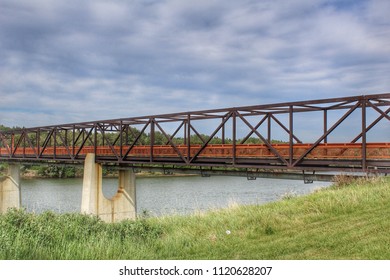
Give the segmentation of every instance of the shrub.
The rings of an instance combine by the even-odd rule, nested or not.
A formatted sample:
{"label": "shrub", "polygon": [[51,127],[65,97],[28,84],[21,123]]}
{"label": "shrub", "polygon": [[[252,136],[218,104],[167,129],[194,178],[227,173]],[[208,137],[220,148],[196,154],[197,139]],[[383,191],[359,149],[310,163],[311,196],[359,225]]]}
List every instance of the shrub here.
{"label": "shrub", "polygon": [[333,186],[337,188],[341,188],[349,185],[355,182],[356,180],[357,179],[352,176],[350,176],[345,174],[342,174],[334,176],[333,182]]}

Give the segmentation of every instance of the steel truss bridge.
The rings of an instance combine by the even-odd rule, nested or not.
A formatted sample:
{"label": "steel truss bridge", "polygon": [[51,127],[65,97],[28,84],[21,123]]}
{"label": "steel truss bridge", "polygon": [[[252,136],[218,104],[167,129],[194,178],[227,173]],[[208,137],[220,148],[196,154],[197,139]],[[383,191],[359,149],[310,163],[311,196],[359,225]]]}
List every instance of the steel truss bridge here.
{"label": "steel truss bridge", "polygon": [[[316,171],[371,172],[390,173],[390,93],[283,103],[156,115],[56,125],[0,131],[0,160],[11,162],[41,162],[82,163],[88,153],[94,153],[97,162],[124,167],[141,168],[149,168],[158,167],[187,170],[240,169],[249,171],[312,172]],[[276,142],[272,139],[278,135],[284,135],[284,140]],[[385,141],[376,141],[375,132],[381,134]]]}

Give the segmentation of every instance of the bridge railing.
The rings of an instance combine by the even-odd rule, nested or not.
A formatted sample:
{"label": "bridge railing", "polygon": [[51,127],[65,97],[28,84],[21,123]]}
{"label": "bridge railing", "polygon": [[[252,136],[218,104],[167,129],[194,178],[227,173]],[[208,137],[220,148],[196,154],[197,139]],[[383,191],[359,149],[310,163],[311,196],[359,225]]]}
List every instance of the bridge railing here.
{"label": "bridge railing", "polygon": [[[307,155],[307,158],[328,159],[362,159],[362,143],[356,143],[350,144],[342,143],[330,143],[325,144],[320,144]],[[174,158],[178,157],[177,151],[173,147],[165,145],[155,145],[152,152],[149,146],[135,146],[127,157],[142,158],[150,158],[151,154],[155,157],[169,157]],[[236,158],[277,158],[265,144],[238,144],[236,147]],[[199,157],[224,158],[231,158],[233,154],[233,144],[223,144],[217,145],[209,144],[199,155]],[[390,143],[367,143],[366,150],[368,159],[390,159]],[[69,154],[69,150],[64,147],[56,147],[54,152],[54,147],[47,147],[41,155],[53,159],[55,154],[57,158],[70,159],[75,158],[75,154]],[[129,146],[116,146],[112,147],[108,146],[99,146],[96,150],[96,155],[106,157],[115,157],[115,155],[126,152]],[[35,159],[36,155],[33,148],[17,148],[14,152],[13,157],[18,158],[28,158]],[[274,144],[272,145],[285,159],[289,159],[289,144]],[[293,156],[294,159],[298,158],[309,148],[311,144],[295,144]],[[95,152],[95,146],[90,146],[81,148],[79,156]],[[189,157],[193,157],[200,149],[202,145],[191,145]],[[184,145],[180,145],[176,148],[187,158],[188,146]],[[0,155],[6,158],[11,156],[6,148],[0,148]],[[75,147],[77,151],[81,147]],[[111,150],[114,149],[115,153]]]}

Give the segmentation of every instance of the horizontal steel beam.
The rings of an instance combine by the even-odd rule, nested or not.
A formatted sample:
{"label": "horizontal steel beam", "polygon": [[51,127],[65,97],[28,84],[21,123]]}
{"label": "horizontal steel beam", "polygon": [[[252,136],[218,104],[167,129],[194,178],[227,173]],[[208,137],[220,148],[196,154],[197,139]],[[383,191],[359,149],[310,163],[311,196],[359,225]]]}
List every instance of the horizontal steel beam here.
{"label": "horizontal steel beam", "polygon": [[[382,94],[365,95],[355,96],[334,98],[300,101],[248,106],[234,107],[210,110],[184,112],[136,117],[124,118],[74,123],[27,128],[23,129],[29,131],[44,130],[48,130],[56,128],[60,128],[70,130],[75,126],[78,128],[90,128],[98,124],[102,123],[115,125],[126,124],[130,125],[143,124],[152,118],[161,121],[159,122],[172,121],[181,121],[187,119],[188,116],[191,116],[198,120],[212,118],[223,118],[226,112],[238,111],[243,112],[247,111],[249,115],[253,114],[282,113],[288,113],[289,107],[293,107],[294,112],[301,112],[327,110],[347,109],[351,107],[344,104],[346,104],[357,101],[372,100],[378,100],[378,104],[375,106],[390,106],[390,93],[384,93]],[[5,131],[2,133],[7,134],[11,131],[15,133],[23,130],[12,130],[10,131]],[[327,106],[320,107],[314,105],[323,105],[327,103]]]}

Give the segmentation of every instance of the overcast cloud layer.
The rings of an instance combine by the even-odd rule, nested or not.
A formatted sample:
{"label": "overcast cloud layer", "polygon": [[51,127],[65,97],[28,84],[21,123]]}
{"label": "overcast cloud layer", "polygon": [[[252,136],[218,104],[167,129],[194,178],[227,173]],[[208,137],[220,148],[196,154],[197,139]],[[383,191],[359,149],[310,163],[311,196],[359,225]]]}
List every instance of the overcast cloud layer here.
{"label": "overcast cloud layer", "polygon": [[181,0],[87,1],[0,0],[0,124],[11,126],[34,126],[174,112],[343,96],[390,92],[390,0],[357,1],[295,0],[243,0],[208,0],[186,1]]}

